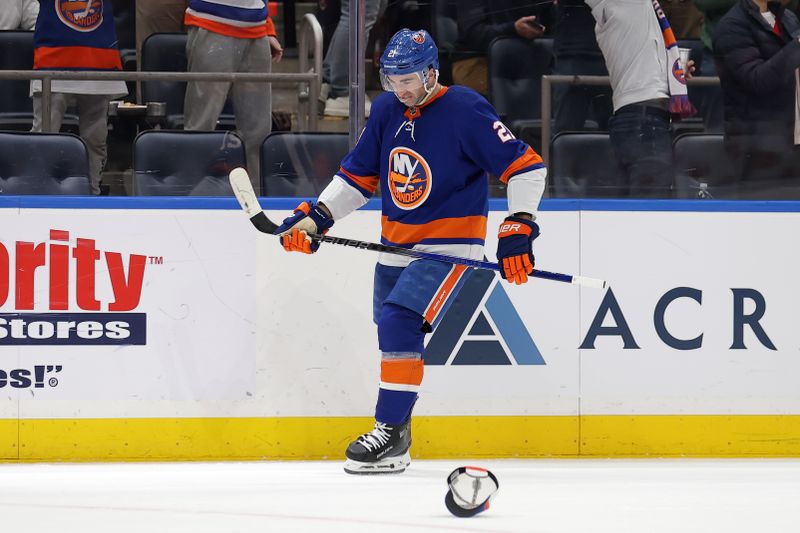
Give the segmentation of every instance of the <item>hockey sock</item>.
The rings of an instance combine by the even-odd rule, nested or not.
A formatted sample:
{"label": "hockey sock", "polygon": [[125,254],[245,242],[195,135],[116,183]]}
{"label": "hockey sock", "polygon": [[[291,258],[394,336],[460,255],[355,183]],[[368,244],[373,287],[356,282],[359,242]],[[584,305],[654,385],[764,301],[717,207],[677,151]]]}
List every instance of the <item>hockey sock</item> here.
{"label": "hockey sock", "polygon": [[424,371],[424,364],[422,357],[424,334],[422,330],[423,319],[419,314],[404,307],[389,303],[384,303],[378,325],[379,346],[382,353],[381,368],[381,379],[375,417],[377,421],[392,425],[402,424],[408,421],[420,387]]}

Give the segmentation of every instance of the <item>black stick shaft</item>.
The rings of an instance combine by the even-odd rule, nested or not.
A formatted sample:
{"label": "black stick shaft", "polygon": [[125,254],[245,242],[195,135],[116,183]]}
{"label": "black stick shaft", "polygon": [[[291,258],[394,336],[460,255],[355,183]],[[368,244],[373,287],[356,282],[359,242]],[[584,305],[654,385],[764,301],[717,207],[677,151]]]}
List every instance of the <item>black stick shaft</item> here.
{"label": "black stick shaft", "polygon": [[[496,263],[422,251],[346,238],[315,234],[310,234],[310,238],[317,241],[371,251],[389,253],[413,258],[434,260],[454,264],[458,264],[480,269],[495,271],[499,271],[501,267]],[[565,274],[534,269],[531,276],[560,282],[584,284],[583,280],[588,278],[578,278]],[[268,219],[265,212],[261,211],[250,218],[253,225],[260,231],[264,233],[274,234],[278,226]],[[599,280],[595,280],[604,287],[605,283]],[[592,280],[591,286],[600,286]]]}

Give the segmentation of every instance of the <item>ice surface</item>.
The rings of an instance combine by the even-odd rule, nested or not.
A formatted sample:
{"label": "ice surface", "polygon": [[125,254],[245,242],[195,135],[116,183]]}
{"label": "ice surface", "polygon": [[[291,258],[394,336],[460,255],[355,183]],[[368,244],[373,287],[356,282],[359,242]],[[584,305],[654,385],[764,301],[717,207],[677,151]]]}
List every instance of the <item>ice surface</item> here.
{"label": "ice surface", "polygon": [[[698,460],[685,459],[643,460],[552,460],[478,460],[414,461],[405,474],[382,476],[352,476],[345,474],[339,461],[313,462],[63,464],[0,464],[0,527],[5,531],[72,533],[122,533],[179,532],[206,533],[307,531],[334,532],[434,531],[674,533],[679,532],[798,532],[797,506],[800,493],[800,459]],[[490,510],[473,518],[461,519],[450,516],[444,505],[447,473],[461,464],[489,467],[499,478],[500,489]]]}

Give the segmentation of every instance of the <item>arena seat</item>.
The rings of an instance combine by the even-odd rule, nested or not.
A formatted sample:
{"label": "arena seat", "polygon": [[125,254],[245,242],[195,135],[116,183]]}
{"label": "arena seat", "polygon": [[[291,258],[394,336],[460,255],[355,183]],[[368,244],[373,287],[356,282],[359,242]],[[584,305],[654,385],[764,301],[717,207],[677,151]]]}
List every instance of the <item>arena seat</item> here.
{"label": "arena seat", "polygon": [[616,161],[608,134],[589,132],[562,132],[554,137],[551,145],[548,175],[552,190],[554,196],[574,198],[589,197],[616,197],[627,196],[627,188],[623,178],[623,174]]}
{"label": "arena seat", "polygon": [[84,142],[74,134],[56,133],[0,132],[0,194],[7,195],[87,195],[91,193],[90,187],[88,153]]}
{"label": "arena seat", "polygon": [[539,39],[529,42],[519,38],[502,37],[493,40],[489,45],[488,60],[490,100],[510,127],[515,121],[541,119],[541,77],[552,72],[553,40],[548,38]]}
{"label": "arena seat", "polygon": [[[187,58],[186,53],[187,33],[156,33],[149,36],[142,45],[141,70],[151,72],[187,72]],[[166,106],[166,129],[182,129],[184,124],[184,103],[187,83],[172,81],[145,81],[141,83],[142,89],[142,102],[164,102]],[[218,126],[222,129],[232,129],[236,126],[231,102],[228,98],[218,121]]]}
{"label": "arena seat", "polygon": [[502,37],[493,40],[489,45],[488,58],[489,82],[489,99],[502,119],[515,135],[528,142],[537,150],[541,145],[541,76],[552,73],[553,51],[553,38],[542,38],[529,42],[519,38]]}
{"label": "arena seat", "polygon": [[[26,80],[11,80],[0,83],[0,129],[30,130],[32,122],[32,101],[29,95],[30,82]],[[33,32],[27,31],[0,31],[0,70],[31,70],[33,65]]]}
{"label": "arena seat", "polygon": [[344,133],[303,133],[275,132],[267,137],[261,147],[261,173],[262,195],[267,196],[317,196],[325,187],[339,168],[340,162],[349,151],[349,136]]}
{"label": "arena seat", "polygon": [[227,175],[233,168],[245,166],[245,151],[244,144],[240,137],[232,132],[223,131],[205,132],[183,131],[149,130],[139,133],[134,142],[133,152],[134,168],[133,179],[135,195],[152,196],[223,196],[232,195]]}
{"label": "arena seat", "polygon": [[739,195],[737,173],[731,158],[727,155],[724,144],[724,138],[722,134],[711,134],[689,133],[678,136],[673,143],[673,149],[675,173],[674,187],[677,198],[701,198],[705,197],[724,198],[735,198]]}

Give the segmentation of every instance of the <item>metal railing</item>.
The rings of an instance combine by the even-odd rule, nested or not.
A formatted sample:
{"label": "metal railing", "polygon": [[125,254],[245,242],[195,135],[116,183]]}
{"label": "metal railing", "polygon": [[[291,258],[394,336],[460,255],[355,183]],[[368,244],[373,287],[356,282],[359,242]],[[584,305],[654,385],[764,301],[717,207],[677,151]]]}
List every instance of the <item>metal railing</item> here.
{"label": "metal railing", "polygon": [[[318,122],[318,111],[322,58],[322,32],[316,18],[307,14],[303,20],[299,51],[301,73],[214,73],[180,72],[75,71],[13,70],[0,71],[0,80],[42,80],[42,131],[51,131],[50,100],[53,80],[164,81],[188,82],[193,81],[263,82],[299,84],[298,99],[298,119],[300,123],[300,131],[316,131]],[[556,84],[602,86],[610,85],[609,76],[546,75],[542,77],[541,104],[542,126],[542,159],[549,164],[552,110],[552,86]],[[695,77],[687,83],[693,86],[719,86],[719,77]],[[313,71],[308,72],[308,33],[314,38]]]}
{"label": "metal railing", "polygon": [[[308,118],[310,123],[305,124],[312,131],[316,131],[318,118],[316,107],[321,86],[323,54],[323,34],[321,26],[314,14],[305,14],[301,22],[300,31],[300,38],[298,48],[298,67],[300,73],[314,72],[315,77],[310,84],[301,86],[298,96],[298,114]],[[313,41],[313,52],[312,56],[313,66],[310,72],[308,65],[309,43],[309,35]],[[310,104],[310,99],[314,102],[312,110]]]}
{"label": "metal railing", "polygon": [[[542,124],[541,128],[542,142],[542,151],[541,155],[546,165],[549,163],[549,157],[551,137],[552,102],[552,85],[557,84],[577,85],[600,86],[610,86],[610,80],[608,76],[559,75],[543,75],[541,82],[541,106]],[[688,81],[689,86],[715,86],[719,85],[719,78],[698,76]]]}
{"label": "metal railing", "polygon": [[[0,72],[0,80],[42,80],[42,129],[47,132],[51,131],[51,97],[53,80],[122,81],[174,81],[178,82],[201,81],[250,82],[260,82],[306,84],[310,87],[308,104],[306,107],[308,114],[303,124],[313,124],[312,128],[316,129],[316,123],[319,88],[318,75],[314,73],[239,73],[170,72],[83,71],[8,70]],[[265,120],[272,120],[268,116]]]}

